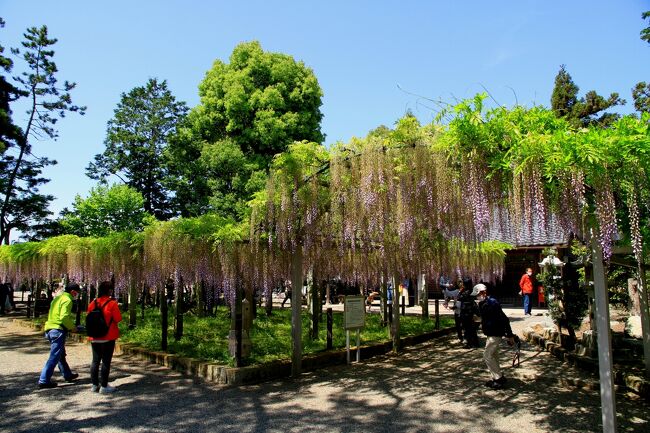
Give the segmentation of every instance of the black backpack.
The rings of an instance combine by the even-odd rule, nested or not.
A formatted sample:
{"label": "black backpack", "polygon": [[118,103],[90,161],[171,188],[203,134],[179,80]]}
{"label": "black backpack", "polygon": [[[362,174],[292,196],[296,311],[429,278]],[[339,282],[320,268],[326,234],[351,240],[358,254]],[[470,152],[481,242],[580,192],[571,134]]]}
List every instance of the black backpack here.
{"label": "black backpack", "polygon": [[112,321],[107,324],[102,310],[111,299],[109,298],[103,305],[99,306],[97,298],[93,301],[95,305],[94,309],[87,314],[86,319],[86,332],[89,337],[97,338],[104,337],[108,333],[110,324]]}

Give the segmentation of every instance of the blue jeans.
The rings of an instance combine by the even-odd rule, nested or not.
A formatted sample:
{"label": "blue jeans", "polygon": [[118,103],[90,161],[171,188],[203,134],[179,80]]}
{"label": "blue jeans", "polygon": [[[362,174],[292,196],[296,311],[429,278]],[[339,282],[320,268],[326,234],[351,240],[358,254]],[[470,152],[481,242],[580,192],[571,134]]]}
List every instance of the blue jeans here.
{"label": "blue jeans", "polygon": [[45,334],[45,338],[47,338],[51,345],[49,357],[41,373],[39,380],[41,384],[49,383],[53,374],[55,366],[58,366],[65,380],[71,379],[72,372],[66,360],[65,345],[65,340],[67,335],[66,331],[55,329],[50,329]]}
{"label": "blue jeans", "polygon": [[524,313],[527,314],[531,314],[532,306],[530,298],[530,294],[524,294],[523,297],[523,301]]}

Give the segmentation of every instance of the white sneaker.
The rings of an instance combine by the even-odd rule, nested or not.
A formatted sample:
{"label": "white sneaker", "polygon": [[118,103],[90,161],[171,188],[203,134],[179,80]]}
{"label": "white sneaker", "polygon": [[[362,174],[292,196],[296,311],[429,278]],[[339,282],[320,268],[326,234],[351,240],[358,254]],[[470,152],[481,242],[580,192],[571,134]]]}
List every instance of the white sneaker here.
{"label": "white sneaker", "polygon": [[99,387],[100,389],[99,385],[91,385],[91,392],[99,392]]}
{"label": "white sneaker", "polygon": [[101,388],[99,392],[103,394],[113,393],[117,391],[117,388],[108,385]]}

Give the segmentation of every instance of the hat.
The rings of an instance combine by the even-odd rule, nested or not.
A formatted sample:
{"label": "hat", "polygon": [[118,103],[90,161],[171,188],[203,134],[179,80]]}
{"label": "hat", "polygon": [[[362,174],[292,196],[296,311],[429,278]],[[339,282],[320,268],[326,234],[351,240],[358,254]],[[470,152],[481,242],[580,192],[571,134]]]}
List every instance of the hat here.
{"label": "hat", "polygon": [[476,296],[480,293],[484,291],[487,291],[487,287],[484,284],[480,283],[474,286],[472,291],[471,296]]}
{"label": "hat", "polygon": [[78,292],[80,291],[80,287],[78,284],[74,283],[70,283],[66,285],[65,290],[67,292],[77,291]]}

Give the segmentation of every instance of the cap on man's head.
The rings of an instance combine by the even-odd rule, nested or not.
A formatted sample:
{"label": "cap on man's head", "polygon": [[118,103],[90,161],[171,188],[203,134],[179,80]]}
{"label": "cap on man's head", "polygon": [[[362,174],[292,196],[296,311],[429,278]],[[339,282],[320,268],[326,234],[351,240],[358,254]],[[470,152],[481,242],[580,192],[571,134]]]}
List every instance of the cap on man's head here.
{"label": "cap on man's head", "polygon": [[66,285],[65,290],[67,292],[75,291],[79,292],[80,290],[80,286],[76,283],[70,283]]}
{"label": "cap on man's head", "polygon": [[486,291],[487,291],[487,287],[484,284],[480,283],[474,286],[472,291],[471,296],[476,296],[480,293]]}

